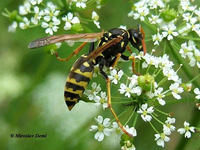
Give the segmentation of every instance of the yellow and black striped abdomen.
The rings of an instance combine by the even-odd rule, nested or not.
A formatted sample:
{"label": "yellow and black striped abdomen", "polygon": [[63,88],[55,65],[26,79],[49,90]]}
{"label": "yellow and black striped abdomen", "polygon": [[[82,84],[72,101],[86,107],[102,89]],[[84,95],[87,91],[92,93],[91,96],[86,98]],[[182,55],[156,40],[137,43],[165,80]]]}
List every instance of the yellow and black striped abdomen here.
{"label": "yellow and black striped abdomen", "polygon": [[64,94],[66,104],[67,104],[69,110],[71,110],[76,103],[78,102],[82,95],[89,82],[92,77],[94,69],[95,61],[96,60],[90,61],[92,60],[84,61],[84,60],[87,55],[82,55],[73,65],[66,82]]}

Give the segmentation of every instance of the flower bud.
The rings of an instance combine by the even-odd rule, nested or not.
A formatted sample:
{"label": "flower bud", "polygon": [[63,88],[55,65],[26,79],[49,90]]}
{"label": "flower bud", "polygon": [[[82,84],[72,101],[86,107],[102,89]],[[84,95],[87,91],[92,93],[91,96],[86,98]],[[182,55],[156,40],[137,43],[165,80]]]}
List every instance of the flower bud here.
{"label": "flower bud", "polygon": [[148,74],[144,74],[146,75],[142,75],[138,77],[138,83],[141,88],[145,91],[155,90],[154,89],[154,84],[155,80],[154,82],[154,77]]}
{"label": "flower bud", "polygon": [[166,10],[161,13],[161,16],[165,22],[169,22],[173,20],[177,17],[177,12],[173,9],[171,9],[167,8]]}

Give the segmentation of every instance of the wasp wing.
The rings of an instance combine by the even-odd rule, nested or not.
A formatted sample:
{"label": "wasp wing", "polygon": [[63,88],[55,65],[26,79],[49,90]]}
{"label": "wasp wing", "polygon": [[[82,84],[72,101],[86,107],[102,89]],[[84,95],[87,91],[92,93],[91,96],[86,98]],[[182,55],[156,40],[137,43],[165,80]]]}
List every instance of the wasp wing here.
{"label": "wasp wing", "polygon": [[104,33],[105,32],[102,32],[98,33],[92,33],[76,34],[72,34],[56,35],[47,37],[38,39],[32,42],[28,45],[28,48],[32,49],[41,47],[56,43],[61,42],[67,41],[80,42],[93,42],[99,39]]}
{"label": "wasp wing", "polygon": [[85,59],[85,61],[89,60],[90,59],[94,59],[99,56],[102,52],[106,50],[110,47],[120,42],[123,38],[124,37],[118,37],[116,38],[111,40],[99,47],[88,55]]}

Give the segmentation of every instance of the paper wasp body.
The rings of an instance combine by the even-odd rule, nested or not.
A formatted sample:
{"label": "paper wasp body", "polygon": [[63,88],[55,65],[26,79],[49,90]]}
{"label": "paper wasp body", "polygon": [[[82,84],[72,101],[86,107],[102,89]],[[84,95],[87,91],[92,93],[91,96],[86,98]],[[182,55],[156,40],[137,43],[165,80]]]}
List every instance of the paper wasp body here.
{"label": "paper wasp body", "polygon": [[[126,56],[123,54],[127,48],[131,53],[131,50],[128,44],[130,42],[132,46],[145,53],[146,53],[146,46],[144,40],[145,35],[143,30],[139,25],[137,29],[130,29],[126,30],[119,28],[115,28],[111,29],[106,32],[94,33],[79,34],[65,35],[60,35],[43,38],[36,40],[30,43],[28,47],[32,49],[51,44],[59,42],[68,41],[72,40],[73,41],[83,41],[84,43],[74,50],[72,54],[65,59],[60,58],[56,52],[55,54],[58,60],[63,61],[68,61],[73,55],[78,54],[81,50],[86,44],[87,42],[91,42],[88,54],[84,54],[78,59],[76,61],[72,67],[69,74],[66,82],[64,94],[65,100],[69,110],[71,110],[81,97],[88,84],[92,77],[94,69],[94,66],[98,64],[100,73],[106,80],[107,84],[107,92],[108,98],[107,102],[110,109],[115,118],[123,132],[131,136],[128,132],[124,129],[111,105],[110,80],[107,75],[103,70],[103,66],[110,67],[115,67],[120,57],[124,60],[128,60],[133,59],[132,67],[134,72],[134,58],[132,57]],[[95,49],[94,41],[99,40],[98,44],[96,49]]]}

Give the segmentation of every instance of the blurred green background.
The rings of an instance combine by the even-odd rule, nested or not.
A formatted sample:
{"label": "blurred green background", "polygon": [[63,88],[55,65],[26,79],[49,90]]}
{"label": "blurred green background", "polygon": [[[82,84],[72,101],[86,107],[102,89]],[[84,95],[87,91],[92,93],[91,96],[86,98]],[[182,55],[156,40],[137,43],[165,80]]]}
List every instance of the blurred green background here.
{"label": "blurred green background", "polygon": [[[77,57],[72,58],[69,62],[58,62],[55,57],[47,53],[42,49],[31,50],[27,48],[29,42],[38,38],[46,36],[44,32],[40,27],[26,30],[17,30],[16,33],[8,33],[7,30],[11,22],[0,14],[0,34],[1,32],[0,41],[0,115],[0,150],[23,150],[28,149],[32,150],[36,149],[63,150],[100,150],[104,149],[115,150],[120,149],[119,143],[114,136],[105,138],[103,142],[97,142],[93,137],[95,133],[88,132],[90,125],[95,124],[94,117],[100,114],[106,114],[111,117],[109,110],[103,113],[90,103],[79,102],[70,113],[65,104],[63,96],[63,92],[66,78],[71,66]],[[125,0],[117,0],[119,1],[110,0],[99,12],[101,25],[102,29],[108,30],[108,29],[122,25],[129,27],[135,27],[140,23],[126,16],[131,9],[131,3]],[[154,133],[149,124],[145,124],[140,120],[136,127],[138,135],[135,141],[135,145],[138,150],[157,150],[164,149],[157,146],[154,140]],[[175,117],[181,119],[176,122],[181,126],[184,120],[189,120],[195,103],[185,102],[187,103],[170,105],[165,107],[168,112],[175,112]],[[17,1],[11,0],[1,0],[0,7],[1,13],[6,7],[10,10],[18,9],[18,6],[24,2],[21,0]],[[200,149],[200,135],[195,135],[186,145],[184,150],[195,150]],[[171,141],[167,143],[165,149],[175,149],[181,136],[174,132],[171,137]],[[11,138],[11,134],[46,134],[47,138]],[[61,56],[65,57],[73,51],[77,44],[71,48],[65,44],[59,51]],[[100,83],[102,88],[105,88],[105,82],[101,77],[92,80]],[[144,26],[148,38],[151,32]],[[100,32],[93,26],[90,28],[95,32]],[[86,53],[88,48],[87,46],[82,53]],[[190,97],[185,96],[185,99],[189,99]]]}

